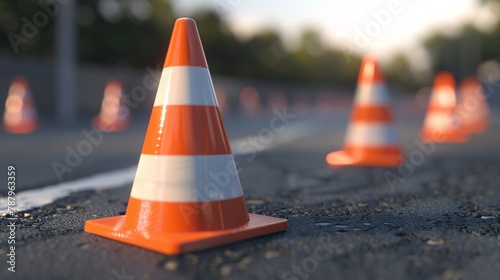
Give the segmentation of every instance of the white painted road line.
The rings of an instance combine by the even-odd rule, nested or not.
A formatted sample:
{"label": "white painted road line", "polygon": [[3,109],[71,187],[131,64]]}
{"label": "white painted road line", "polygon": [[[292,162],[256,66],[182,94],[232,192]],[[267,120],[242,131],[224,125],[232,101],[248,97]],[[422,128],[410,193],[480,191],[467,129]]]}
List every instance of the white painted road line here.
{"label": "white painted road line", "polygon": [[[137,165],[128,168],[102,173],[68,182],[63,182],[59,184],[47,186],[42,188],[24,191],[16,194],[15,199],[16,204],[15,208],[15,212],[28,210],[51,203],[58,199],[68,196],[73,192],[97,189],[106,189],[119,187],[131,183],[134,178]],[[0,215],[4,216],[8,213],[7,198],[0,198]]]}

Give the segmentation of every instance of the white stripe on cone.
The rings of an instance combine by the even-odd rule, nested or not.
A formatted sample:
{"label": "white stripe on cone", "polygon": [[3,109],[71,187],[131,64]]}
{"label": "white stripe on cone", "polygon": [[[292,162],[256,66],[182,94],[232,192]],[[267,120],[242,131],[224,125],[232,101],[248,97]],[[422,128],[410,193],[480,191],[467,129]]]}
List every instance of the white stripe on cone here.
{"label": "white stripe on cone", "polygon": [[154,106],[173,105],[197,105],[218,106],[212,82],[209,71],[207,68],[193,66],[171,66],[163,69],[155,101]]}
{"label": "white stripe on cone", "polygon": [[168,202],[188,202],[207,201],[227,199],[238,197],[243,195],[241,186],[232,155],[209,155],[191,156],[163,155],[159,156],[142,154],[140,158],[136,175],[131,194],[131,196],[138,199]]}
{"label": "white stripe on cone", "polygon": [[389,98],[388,89],[384,83],[370,84],[366,83],[362,83],[357,86],[355,98],[354,102],[358,105],[385,105],[390,103]]}
{"label": "white stripe on cone", "polygon": [[345,141],[346,144],[375,146],[399,145],[397,139],[396,133],[393,126],[390,124],[359,123],[358,123],[354,122],[356,123],[351,123],[348,129]]}

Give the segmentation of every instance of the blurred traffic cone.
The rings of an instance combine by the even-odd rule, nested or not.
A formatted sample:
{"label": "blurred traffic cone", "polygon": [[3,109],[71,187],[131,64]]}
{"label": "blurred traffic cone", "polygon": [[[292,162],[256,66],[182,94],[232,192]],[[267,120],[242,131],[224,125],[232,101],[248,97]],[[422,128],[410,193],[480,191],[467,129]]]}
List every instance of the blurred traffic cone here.
{"label": "blurred traffic cone", "polygon": [[94,129],[106,132],[122,131],[130,126],[130,112],[128,107],[122,100],[122,85],[119,80],[111,79],[106,85],[99,115],[95,116],[92,120],[92,125]]}
{"label": "blurred traffic cone", "polygon": [[456,105],[455,82],[454,77],[448,72],[441,72],[436,75],[423,127],[420,135],[423,141],[430,142],[436,142],[461,143],[466,142],[470,139],[467,134],[463,133],[460,128],[460,123],[456,117],[455,112]]}
{"label": "blurred traffic cone", "polygon": [[239,101],[244,114],[248,118],[257,118],[264,112],[259,93],[256,88],[251,86],[247,86],[240,91],[239,97]]}
{"label": "blurred traffic cone", "polygon": [[33,133],[36,129],[38,124],[38,119],[36,109],[29,88],[27,80],[22,77],[16,77],[12,81],[5,104],[4,121],[4,128],[8,133],[25,134]]}
{"label": "blurred traffic cone", "polygon": [[473,76],[469,76],[460,83],[458,103],[456,113],[461,121],[461,131],[464,133],[469,133],[478,134],[483,132],[488,128],[490,121],[490,113],[488,103],[484,94],[483,87],[477,78]]}
{"label": "blurred traffic cone", "polygon": [[403,157],[393,124],[393,120],[391,110],[389,104],[389,97],[383,76],[378,67],[376,59],[370,56],[367,56],[363,59],[358,79],[358,84],[353,109],[344,144],[343,150],[330,153],[326,158],[327,162],[331,165],[349,165],[368,166],[397,167],[402,161]]}
{"label": "blurred traffic cone", "polygon": [[185,17],[176,21],[151,117],[130,198],[126,215],[87,221],[85,225],[85,231],[120,241],[168,254],[176,254],[204,249],[257,236],[285,230],[289,227],[287,220],[248,213],[231,151],[220,114],[207,64],[194,20]]}

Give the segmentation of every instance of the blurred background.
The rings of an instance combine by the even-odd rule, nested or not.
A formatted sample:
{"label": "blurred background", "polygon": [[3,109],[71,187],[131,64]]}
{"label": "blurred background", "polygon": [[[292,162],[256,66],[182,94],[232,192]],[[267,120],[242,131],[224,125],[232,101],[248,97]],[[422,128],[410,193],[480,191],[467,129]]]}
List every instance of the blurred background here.
{"label": "blurred background", "polygon": [[[106,82],[113,77],[122,80],[124,96],[139,95],[138,86],[146,89],[148,96],[132,107],[132,114],[149,113],[156,89],[143,86],[143,77],[159,75],[168,46],[173,24],[176,18],[186,16],[193,17],[197,22],[216,90],[233,114],[253,102],[253,96],[260,99],[254,102],[284,102],[293,107],[314,108],[314,102],[320,105],[319,110],[331,101],[337,105],[351,100],[362,55],[369,53],[376,55],[380,60],[394,98],[413,96],[422,99],[418,104],[426,105],[426,87],[431,85],[434,74],[441,70],[449,70],[458,81],[468,75],[479,75],[486,81],[494,84],[500,77],[500,1],[491,0],[403,1],[313,1],[306,4],[302,1],[287,1],[286,5],[276,2],[264,4],[258,1],[232,0],[85,0],[73,1],[67,0],[47,1],[20,0],[0,2],[0,91],[0,102],[4,102],[12,78],[21,75],[28,80],[39,115],[45,121],[66,124],[95,115],[99,112]],[[248,93],[244,98],[238,96],[242,91]]]}

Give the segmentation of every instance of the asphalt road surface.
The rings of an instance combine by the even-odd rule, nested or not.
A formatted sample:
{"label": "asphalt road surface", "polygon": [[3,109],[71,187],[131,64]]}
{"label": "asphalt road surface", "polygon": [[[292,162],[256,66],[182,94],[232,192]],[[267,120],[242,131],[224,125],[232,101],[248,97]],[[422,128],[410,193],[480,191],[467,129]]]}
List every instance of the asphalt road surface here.
{"label": "asphalt road surface", "polygon": [[[268,127],[272,115],[252,120],[227,117],[226,126],[233,148],[249,212],[289,219],[288,231],[189,254],[169,256],[85,233],[83,227],[86,220],[124,214],[130,193],[131,182],[114,188],[100,189],[99,183],[43,206],[17,213],[15,221],[15,273],[9,271],[9,214],[0,219],[0,279],[106,279],[121,280],[170,279],[461,279],[500,279],[500,136],[499,123],[495,121],[486,133],[472,137],[470,142],[458,145],[444,144],[418,145],[417,135],[423,116],[401,111],[396,114],[398,132],[409,163],[400,169],[347,167],[339,168],[328,167],[325,162],[325,154],[341,147],[348,111],[333,115],[298,117],[290,121],[285,130],[273,134],[272,140],[259,141],[247,136],[258,136],[262,128]],[[7,173],[7,164],[14,164],[17,170],[18,193],[60,183],[51,165],[55,160],[64,164],[68,147],[75,148],[85,137],[81,129],[89,129],[83,122],[77,129],[63,130],[47,125],[30,137],[0,134],[3,173]],[[139,120],[126,132],[105,134],[102,142],[71,171],[62,176],[62,184],[99,173],[125,168],[137,163],[144,135],[146,120]],[[6,175],[2,173],[1,196],[7,196]]]}

